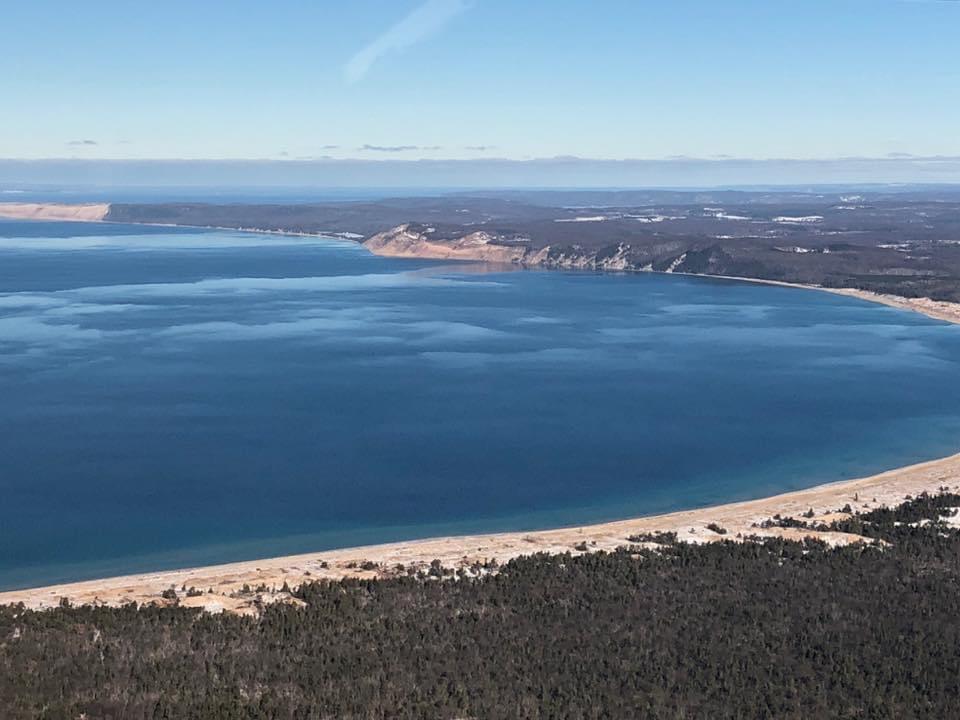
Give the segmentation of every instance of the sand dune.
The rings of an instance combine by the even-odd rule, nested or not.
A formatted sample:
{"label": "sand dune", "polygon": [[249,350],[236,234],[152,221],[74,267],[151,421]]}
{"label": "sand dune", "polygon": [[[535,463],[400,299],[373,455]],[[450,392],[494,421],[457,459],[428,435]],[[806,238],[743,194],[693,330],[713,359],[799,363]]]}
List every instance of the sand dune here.
{"label": "sand dune", "polygon": [[92,222],[103,220],[109,211],[110,205],[106,203],[72,204],[50,203],[0,203],[0,217],[15,219],[78,221]]}

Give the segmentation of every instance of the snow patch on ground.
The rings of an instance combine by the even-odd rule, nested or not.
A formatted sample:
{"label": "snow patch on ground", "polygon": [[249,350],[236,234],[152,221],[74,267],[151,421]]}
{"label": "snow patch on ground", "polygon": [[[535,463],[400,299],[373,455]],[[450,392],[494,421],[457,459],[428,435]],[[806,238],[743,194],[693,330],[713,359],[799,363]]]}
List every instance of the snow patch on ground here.
{"label": "snow patch on ground", "polygon": [[817,215],[810,215],[806,216],[780,216],[773,218],[773,222],[783,224],[794,224],[817,223],[823,221],[823,216]]}
{"label": "snow patch on ground", "polygon": [[743,221],[752,220],[749,217],[727,213],[723,208],[704,208],[704,211],[713,216],[713,218],[737,221]]}
{"label": "snow patch on ground", "polygon": [[684,252],[674,260],[673,260],[669,266],[666,270],[667,273],[671,273],[675,271],[677,267],[678,267],[683,263],[687,256],[687,252]]}

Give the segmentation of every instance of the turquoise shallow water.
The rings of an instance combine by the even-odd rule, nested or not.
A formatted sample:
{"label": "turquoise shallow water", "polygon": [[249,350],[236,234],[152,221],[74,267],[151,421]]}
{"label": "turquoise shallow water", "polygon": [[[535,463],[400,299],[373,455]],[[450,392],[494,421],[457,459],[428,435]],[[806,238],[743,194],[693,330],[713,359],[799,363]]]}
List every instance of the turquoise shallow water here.
{"label": "turquoise shallow water", "polygon": [[657,276],[524,271],[379,258],[350,243],[230,233],[93,225],[2,222],[0,237],[0,588],[442,534],[576,524],[747,498],[870,473],[960,451],[960,328],[881,306],[822,293],[715,280]]}

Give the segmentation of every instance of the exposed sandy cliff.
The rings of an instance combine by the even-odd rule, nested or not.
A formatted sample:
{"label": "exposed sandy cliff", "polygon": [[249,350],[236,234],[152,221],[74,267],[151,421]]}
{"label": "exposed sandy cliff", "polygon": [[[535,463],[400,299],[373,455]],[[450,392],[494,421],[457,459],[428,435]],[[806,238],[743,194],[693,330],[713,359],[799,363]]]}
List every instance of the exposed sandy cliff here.
{"label": "exposed sandy cliff", "polygon": [[459,237],[447,238],[438,236],[433,228],[405,224],[374,235],[363,243],[366,248],[377,255],[395,257],[468,260],[551,267],[586,269],[627,270],[638,269],[628,259],[626,253],[629,248],[621,245],[614,254],[603,254],[575,249],[564,251],[547,246],[540,248],[531,248],[523,238],[504,238],[485,231],[476,231]]}
{"label": "exposed sandy cliff", "polygon": [[960,303],[938,301],[923,297],[908,298],[851,288],[830,288],[726,274],[723,264],[723,251],[682,252],[667,263],[639,262],[629,245],[620,242],[615,251],[591,251],[576,246],[564,248],[550,246],[529,248],[522,239],[500,237],[484,230],[457,237],[440,237],[433,228],[405,224],[371,237],[362,244],[374,254],[391,257],[465,260],[514,264],[533,267],[614,271],[655,271],[668,273],[720,277],[745,281],[827,291],[916,312],[952,323],[960,323]]}
{"label": "exposed sandy cliff", "polygon": [[503,263],[523,263],[529,249],[520,243],[510,245],[496,242],[495,237],[484,231],[477,231],[455,239],[440,239],[432,237],[433,233],[431,227],[420,230],[415,229],[408,223],[374,235],[363,243],[366,248],[378,255],[394,257],[474,260]]}

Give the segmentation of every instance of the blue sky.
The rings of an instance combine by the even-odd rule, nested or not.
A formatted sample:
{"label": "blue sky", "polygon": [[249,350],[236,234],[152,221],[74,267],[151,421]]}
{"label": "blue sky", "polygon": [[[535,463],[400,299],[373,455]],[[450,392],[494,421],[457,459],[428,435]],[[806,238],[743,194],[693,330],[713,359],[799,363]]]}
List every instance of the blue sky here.
{"label": "blue sky", "polygon": [[253,158],[278,160],[326,157],[380,159],[508,158],[516,160],[571,155],[588,158],[814,158],[960,155],[960,2],[953,0],[592,0],[352,0],[348,3],[292,0],[135,3],[119,0],[9,2],[0,25],[0,158]]}

